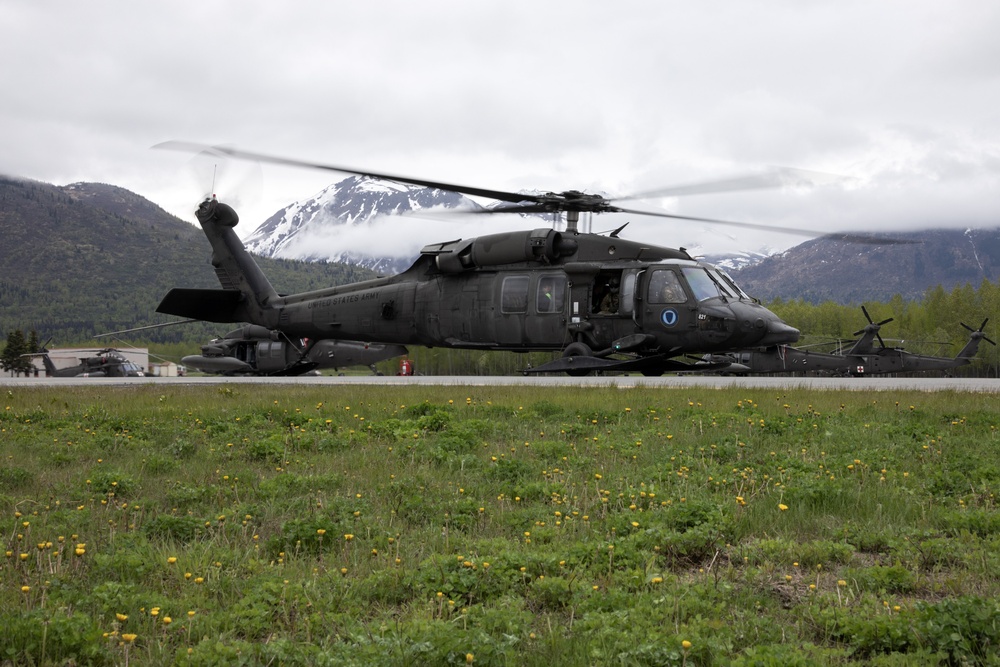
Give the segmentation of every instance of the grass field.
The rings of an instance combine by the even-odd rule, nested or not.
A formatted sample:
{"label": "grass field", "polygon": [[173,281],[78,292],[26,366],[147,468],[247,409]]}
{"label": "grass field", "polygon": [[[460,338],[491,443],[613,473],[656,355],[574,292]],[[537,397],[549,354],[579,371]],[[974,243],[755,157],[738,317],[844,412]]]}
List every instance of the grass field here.
{"label": "grass field", "polygon": [[225,385],[220,387],[11,389],[0,404],[0,501],[5,557],[0,563],[0,665],[195,665],[627,665],[1000,664],[1000,532],[997,398],[988,394],[659,389],[559,389],[424,387],[281,388]]}

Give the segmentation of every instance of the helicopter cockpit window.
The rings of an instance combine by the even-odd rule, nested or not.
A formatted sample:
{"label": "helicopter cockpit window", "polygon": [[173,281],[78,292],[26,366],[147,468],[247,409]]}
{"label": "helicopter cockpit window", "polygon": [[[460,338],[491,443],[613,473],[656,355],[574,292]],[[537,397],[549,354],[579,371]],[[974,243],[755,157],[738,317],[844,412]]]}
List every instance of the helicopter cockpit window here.
{"label": "helicopter cockpit window", "polygon": [[738,292],[719,270],[715,269],[710,271],[710,277],[712,277],[722,295],[728,297],[738,299]]}
{"label": "helicopter cockpit window", "polygon": [[501,291],[501,311],[504,313],[523,313],[527,312],[528,295],[529,277],[525,275],[523,276],[509,276],[503,279]]}
{"label": "helicopter cockpit window", "polygon": [[536,312],[541,313],[557,313],[562,312],[565,298],[566,280],[561,276],[543,276],[539,278],[536,296]]}
{"label": "helicopter cockpit window", "polygon": [[683,268],[682,271],[690,286],[696,300],[701,301],[715,297],[719,297],[721,293],[718,285],[704,268],[699,267],[695,268]]}
{"label": "helicopter cockpit window", "polygon": [[752,299],[742,290],[728,273],[720,269],[716,269],[716,271],[722,278],[724,284],[728,284],[733,291],[742,299],[749,300]]}
{"label": "helicopter cockpit window", "polygon": [[687,301],[687,296],[675,272],[667,269],[659,269],[652,272],[649,283],[648,298],[650,303],[659,304],[670,304],[683,303]]}

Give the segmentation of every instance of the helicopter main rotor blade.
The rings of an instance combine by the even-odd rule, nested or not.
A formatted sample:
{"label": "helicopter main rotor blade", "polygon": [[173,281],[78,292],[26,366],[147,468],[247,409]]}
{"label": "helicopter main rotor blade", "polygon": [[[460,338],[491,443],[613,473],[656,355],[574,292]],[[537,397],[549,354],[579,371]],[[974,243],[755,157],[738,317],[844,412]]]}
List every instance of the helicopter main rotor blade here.
{"label": "helicopter main rotor blade", "polygon": [[209,151],[234,158],[253,160],[282,165],[331,171],[368,177],[457,192],[463,194],[488,198],[515,203],[538,200],[537,196],[533,195],[482,188],[381,173],[377,172],[269,155],[222,146],[209,146],[192,142],[168,141],[153,146],[154,149],[178,150],[184,152],[196,152]]}
{"label": "helicopter main rotor blade", "polygon": [[98,338],[107,337],[136,332],[145,330],[161,328],[176,325],[196,322],[200,322],[203,320],[191,319],[185,319],[181,320],[145,326],[129,329],[96,334],[92,338]]}
{"label": "helicopter main rotor blade", "polygon": [[[236,158],[283,165],[332,171],[433,188],[508,202],[516,206],[487,209],[485,213],[544,213],[567,212],[622,213],[731,226],[801,235],[839,241],[880,245],[907,244],[916,242],[852,233],[833,233],[823,234],[814,230],[740,222],[623,208],[614,205],[610,199],[598,194],[589,194],[574,190],[536,194],[510,192],[407,177],[263,154],[222,146],[209,146],[193,142],[166,141],[152,148],[195,152],[210,151]],[[722,192],[725,188],[746,189],[752,187],[773,187],[779,177],[787,178],[794,170],[777,170],[767,174],[739,178],[700,185],[692,185],[655,191],[659,197],[668,192],[691,194],[706,192]],[[647,198],[654,194],[644,193]],[[634,195],[625,199],[638,198]]]}
{"label": "helicopter main rotor blade", "polygon": [[898,239],[850,232],[840,233],[842,232],[823,233],[808,229],[723,220],[711,218],[698,217],[615,207],[611,207],[609,211],[697,222],[704,222],[713,224],[724,225],[807,236],[820,239],[878,245],[895,245],[920,243],[917,241]]}
{"label": "helicopter main rotor blade", "polygon": [[622,201],[668,197],[672,197],[786,187],[797,187],[822,185],[849,180],[851,178],[825,173],[791,168],[775,167],[763,173],[737,177],[716,181],[689,184],[646,191],[612,199],[612,201]]}

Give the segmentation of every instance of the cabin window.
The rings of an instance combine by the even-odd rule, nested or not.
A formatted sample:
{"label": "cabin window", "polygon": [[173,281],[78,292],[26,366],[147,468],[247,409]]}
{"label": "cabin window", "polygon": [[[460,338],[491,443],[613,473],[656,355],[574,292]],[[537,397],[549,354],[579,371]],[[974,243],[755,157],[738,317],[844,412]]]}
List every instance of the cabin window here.
{"label": "cabin window", "polygon": [[601,271],[596,275],[593,291],[593,299],[592,308],[594,313],[607,315],[618,314],[621,302],[620,295],[622,271]]}
{"label": "cabin window", "polygon": [[659,269],[652,272],[649,283],[649,302],[655,304],[670,304],[683,303],[687,301],[687,296],[675,272],[667,269]]}
{"label": "cabin window", "polygon": [[536,313],[558,313],[562,312],[565,299],[566,281],[564,277],[553,275],[544,275],[539,278],[536,296]]}
{"label": "cabin window", "polygon": [[529,279],[527,275],[522,276],[511,276],[505,277],[502,283],[501,294],[501,312],[506,313],[524,313],[527,311]]}

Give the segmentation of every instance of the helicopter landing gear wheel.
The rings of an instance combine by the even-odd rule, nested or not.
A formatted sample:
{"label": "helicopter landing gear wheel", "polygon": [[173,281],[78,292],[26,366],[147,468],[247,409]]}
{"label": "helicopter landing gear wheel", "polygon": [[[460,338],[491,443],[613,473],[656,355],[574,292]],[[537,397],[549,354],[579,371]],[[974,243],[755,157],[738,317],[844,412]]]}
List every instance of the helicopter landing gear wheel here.
{"label": "helicopter landing gear wheel", "polygon": [[[593,356],[593,351],[589,346],[581,342],[575,342],[570,344],[563,350],[562,355],[563,358],[569,357],[584,356],[588,357]],[[567,374],[574,377],[580,377],[588,375],[591,371],[583,369],[578,370],[566,370]]]}

